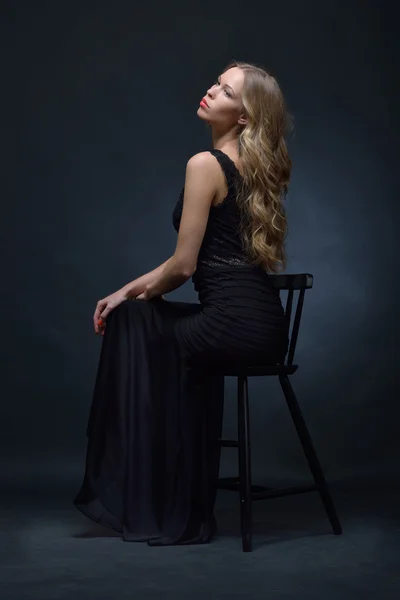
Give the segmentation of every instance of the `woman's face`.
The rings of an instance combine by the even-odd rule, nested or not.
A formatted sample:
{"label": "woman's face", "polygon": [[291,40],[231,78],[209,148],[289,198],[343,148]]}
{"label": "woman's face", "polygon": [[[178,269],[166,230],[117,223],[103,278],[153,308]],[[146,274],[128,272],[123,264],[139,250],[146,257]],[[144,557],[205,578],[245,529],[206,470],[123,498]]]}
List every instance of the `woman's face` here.
{"label": "woman's face", "polygon": [[207,123],[230,128],[236,124],[239,118],[243,113],[243,109],[241,97],[244,80],[244,71],[237,67],[233,67],[219,76],[217,82],[209,89],[201,102],[197,113],[199,117],[209,122]]}

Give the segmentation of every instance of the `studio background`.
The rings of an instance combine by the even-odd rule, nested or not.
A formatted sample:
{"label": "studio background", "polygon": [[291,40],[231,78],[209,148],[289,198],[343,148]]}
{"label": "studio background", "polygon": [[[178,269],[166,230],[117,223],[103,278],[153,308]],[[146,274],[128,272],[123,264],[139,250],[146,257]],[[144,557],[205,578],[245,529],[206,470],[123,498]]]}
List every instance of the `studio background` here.
{"label": "studio background", "polygon": [[[174,252],[176,237],[171,213],[183,184],[188,157],[212,146],[210,129],[195,115],[201,98],[230,59],[256,62],[277,76],[296,124],[289,143],[293,165],[292,181],[286,205],[289,224],[287,273],[306,272],[314,274],[314,288],[307,292],[295,362],[301,366],[291,379],[329,483],[338,485],[355,482],[398,482],[398,406],[394,392],[395,358],[399,349],[395,304],[395,274],[398,266],[394,223],[398,222],[397,163],[398,79],[394,21],[386,3],[342,2],[236,2],[169,3],[97,2],[21,2],[2,2],[2,202],[2,388],[0,444],[3,489],[66,487],[73,498],[83,474],[86,444],[85,432],[102,338],[93,333],[92,317],[97,300],[165,261]],[[305,481],[311,478],[278,381],[258,378],[250,382],[254,478]],[[236,435],[235,380],[226,380],[224,431],[228,437]],[[236,451],[227,449],[222,454],[221,474],[235,474]],[[198,301],[189,282],[168,297],[188,301]]]}

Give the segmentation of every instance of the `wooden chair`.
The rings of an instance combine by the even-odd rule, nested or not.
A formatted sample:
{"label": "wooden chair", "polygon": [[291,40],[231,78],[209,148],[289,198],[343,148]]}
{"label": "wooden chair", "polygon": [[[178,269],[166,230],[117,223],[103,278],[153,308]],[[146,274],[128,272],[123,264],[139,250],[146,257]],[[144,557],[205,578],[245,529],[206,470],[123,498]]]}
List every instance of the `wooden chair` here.
{"label": "wooden chair", "polygon": [[[219,440],[222,447],[237,447],[239,456],[239,476],[218,479],[218,489],[238,491],[240,495],[241,528],[243,552],[252,551],[252,505],[253,501],[313,491],[318,491],[335,534],[340,535],[342,530],[332,498],[313,444],[290,381],[289,376],[294,374],[299,366],[293,363],[306,289],[311,289],[313,284],[313,275],[306,273],[300,274],[278,274],[269,276],[274,286],[280,290],[288,290],[285,310],[289,331],[289,346],[286,361],[273,365],[239,369],[235,368],[223,370],[223,375],[237,377],[238,421],[238,440]],[[279,489],[275,489],[252,485],[251,474],[251,452],[249,410],[248,378],[253,376],[278,376],[292,418],[314,480],[314,484]],[[294,291],[298,292],[296,307],[292,324],[292,311]]]}

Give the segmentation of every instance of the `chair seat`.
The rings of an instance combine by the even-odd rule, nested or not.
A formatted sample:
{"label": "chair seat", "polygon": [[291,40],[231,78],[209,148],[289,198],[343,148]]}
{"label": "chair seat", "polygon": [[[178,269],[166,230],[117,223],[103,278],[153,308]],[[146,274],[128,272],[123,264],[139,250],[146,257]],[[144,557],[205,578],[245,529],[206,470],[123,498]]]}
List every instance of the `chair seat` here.
{"label": "chair seat", "polygon": [[211,367],[211,371],[225,376],[241,377],[262,376],[274,376],[286,374],[287,375],[292,375],[298,369],[298,365],[287,365],[278,364],[274,365],[264,365],[247,367],[233,366],[227,365],[225,366]]}

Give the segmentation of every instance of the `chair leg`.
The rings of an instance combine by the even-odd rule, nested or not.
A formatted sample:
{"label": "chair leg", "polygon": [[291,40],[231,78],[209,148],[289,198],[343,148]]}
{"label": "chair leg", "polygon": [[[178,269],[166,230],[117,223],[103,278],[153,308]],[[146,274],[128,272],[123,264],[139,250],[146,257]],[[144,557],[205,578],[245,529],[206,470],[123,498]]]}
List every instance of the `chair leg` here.
{"label": "chair leg", "polygon": [[238,440],[239,459],[240,503],[242,543],[243,552],[252,552],[252,510],[251,487],[251,459],[250,436],[249,402],[248,399],[248,382],[247,377],[238,377]]}
{"label": "chair leg", "polygon": [[315,482],[318,486],[319,493],[335,535],[339,535],[343,532],[332,498],[313,444],[290,381],[287,375],[279,375],[280,382],[295,426],[306,457]]}

